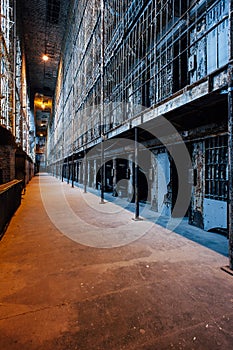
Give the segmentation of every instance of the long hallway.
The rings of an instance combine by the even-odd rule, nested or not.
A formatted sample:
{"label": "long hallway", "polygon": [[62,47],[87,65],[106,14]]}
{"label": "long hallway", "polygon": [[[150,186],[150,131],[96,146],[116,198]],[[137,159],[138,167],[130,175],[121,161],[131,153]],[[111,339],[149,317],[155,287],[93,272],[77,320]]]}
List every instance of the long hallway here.
{"label": "long hallway", "polygon": [[1,277],[0,292],[0,339],[1,349],[8,350],[55,350],[90,350],[126,350],[209,349],[232,349],[233,339],[232,323],[233,317],[233,278],[219,268],[227,264],[228,258],[148,221],[133,221],[131,213],[113,203],[99,204],[99,198],[89,193],[83,194],[80,189],[71,187],[55,178],[42,174],[33,178],[28,186],[21,205],[14,216],[0,244]]}

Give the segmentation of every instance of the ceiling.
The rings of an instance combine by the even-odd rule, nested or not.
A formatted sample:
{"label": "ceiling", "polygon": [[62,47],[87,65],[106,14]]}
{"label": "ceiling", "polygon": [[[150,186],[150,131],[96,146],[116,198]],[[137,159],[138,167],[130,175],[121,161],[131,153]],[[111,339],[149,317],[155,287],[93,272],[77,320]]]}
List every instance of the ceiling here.
{"label": "ceiling", "polygon": [[[62,0],[17,0],[18,28],[21,32],[26,58],[27,76],[27,80],[30,93],[30,101],[31,105],[34,109],[36,132],[38,143],[37,148],[37,153],[44,153],[44,144],[47,137],[47,130],[52,108],[52,99],[55,91],[57,75],[63,39],[65,32],[69,6],[72,1]],[[48,58],[45,62],[42,58],[45,53]]]}
{"label": "ceiling", "polygon": [[[17,2],[19,15],[22,23],[20,26],[23,38],[26,56],[28,84],[32,101],[36,92],[47,96],[53,96],[55,88],[59,61],[61,51],[62,41],[65,31],[65,27],[70,1],[64,0],[19,0]],[[45,63],[42,58],[43,54],[47,54],[49,59]]]}

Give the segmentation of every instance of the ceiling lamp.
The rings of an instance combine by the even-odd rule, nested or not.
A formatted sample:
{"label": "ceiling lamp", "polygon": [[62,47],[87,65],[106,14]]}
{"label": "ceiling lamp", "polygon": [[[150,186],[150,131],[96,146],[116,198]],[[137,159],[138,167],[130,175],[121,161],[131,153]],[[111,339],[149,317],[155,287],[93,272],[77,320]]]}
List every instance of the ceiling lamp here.
{"label": "ceiling lamp", "polygon": [[42,57],[42,58],[45,62],[48,61],[49,58],[48,55],[44,54]]}

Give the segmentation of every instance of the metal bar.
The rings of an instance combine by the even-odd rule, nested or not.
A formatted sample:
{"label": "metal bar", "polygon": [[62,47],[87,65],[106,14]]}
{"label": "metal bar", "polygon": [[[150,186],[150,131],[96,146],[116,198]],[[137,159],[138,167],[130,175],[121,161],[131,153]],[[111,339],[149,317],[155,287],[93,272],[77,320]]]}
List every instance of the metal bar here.
{"label": "metal bar", "polygon": [[74,74],[75,70],[74,53],[74,47],[73,47],[72,64],[72,68],[73,84],[73,88],[72,86],[73,92],[73,96],[72,117],[72,189],[74,186],[74,165],[75,167],[74,160],[74,138],[75,140],[74,134],[75,130],[74,129],[75,109],[75,101],[74,97],[75,93],[75,87]]}
{"label": "metal bar", "polygon": [[72,154],[72,162],[71,167],[72,181],[72,188],[74,188],[74,154]]}
{"label": "metal bar", "polygon": [[87,153],[85,148],[84,155],[84,193],[88,192],[87,191]]}
{"label": "metal bar", "polygon": [[104,197],[105,179],[105,175],[104,154],[104,51],[105,47],[104,42],[104,17],[105,11],[104,0],[101,0],[101,101],[100,99],[101,107],[101,111],[100,116],[101,126],[101,202],[99,203],[103,204],[104,202]]}
{"label": "metal bar", "polygon": [[134,182],[135,200],[135,219],[138,219],[139,217],[139,193],[138,188],[139,184],[138,179],[138,170],[139,172],[138,165],[138,129],[139,128],[135,127],[135,151],[134,164],[135,162],[134,171],[134,178],[135,176]]}
{"label": "metal bar", "polygon": [[[13,38],[13,85],[13,91],[15,92],[16,90],[16,51],[17,53],[16,41],[17,37],[16,32],[16,0],[14,0],[13,5],[14,3],[13,12],[14,19]],[[12,119],[12,132],[13,136],[16,136],[16,93],[14,93],[13,92],[12,110],[13,108]]]}
{"label": "metal bar", "polygon": [[233,207],[232,203],[233,197],[233,141],[233,86],[232,75],[233,67],[229,65],[228,72],[228,221],[229,243],[229,265],[231,270],[233,270]]}

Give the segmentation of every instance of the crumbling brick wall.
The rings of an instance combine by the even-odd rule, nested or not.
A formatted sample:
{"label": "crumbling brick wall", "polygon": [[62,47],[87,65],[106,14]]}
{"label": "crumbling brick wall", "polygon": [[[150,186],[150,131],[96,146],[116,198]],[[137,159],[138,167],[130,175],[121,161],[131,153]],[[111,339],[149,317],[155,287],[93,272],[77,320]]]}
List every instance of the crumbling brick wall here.
{"label": "crumbling brick wall", "polygon": [[10,181],[14,179],[15,177],[15,148],[11,145],[0,145],[0,184],[2,184]]}

